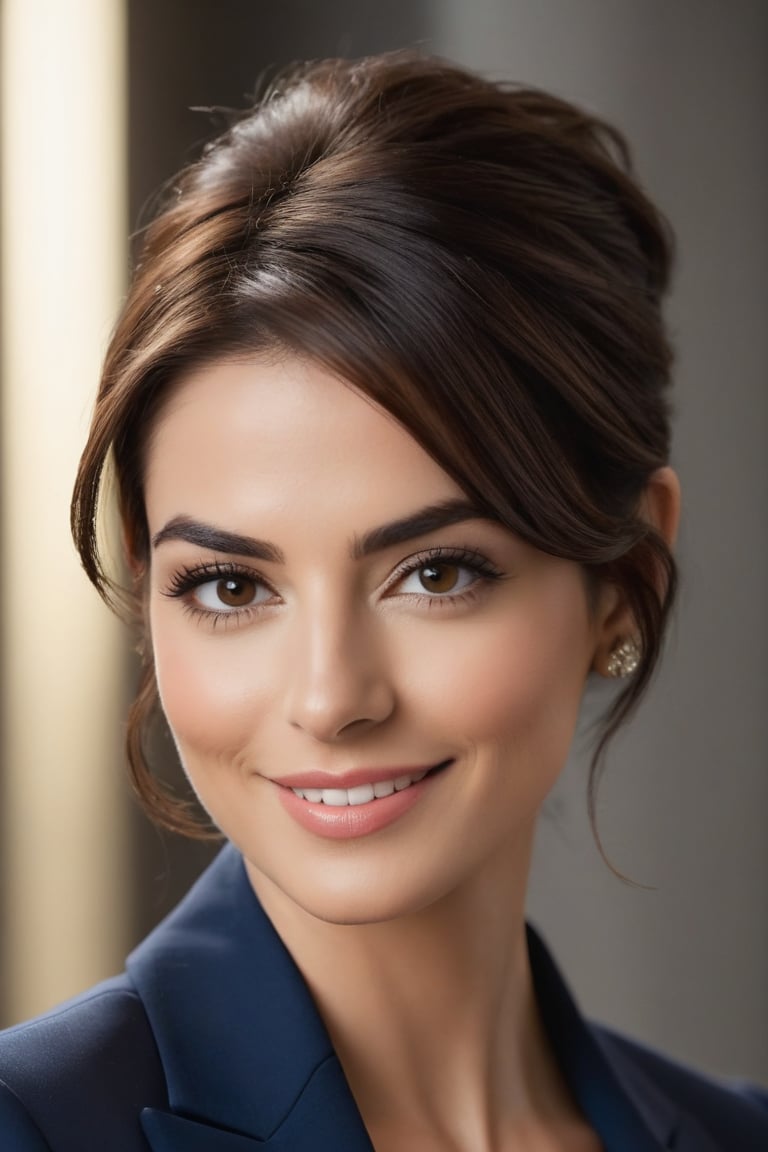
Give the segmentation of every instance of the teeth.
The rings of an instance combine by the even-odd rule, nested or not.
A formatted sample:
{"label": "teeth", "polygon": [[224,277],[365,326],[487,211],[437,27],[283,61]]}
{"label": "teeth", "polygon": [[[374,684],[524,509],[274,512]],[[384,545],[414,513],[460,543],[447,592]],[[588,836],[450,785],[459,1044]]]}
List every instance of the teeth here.
{"label": "teeth", "polygon": [[357,805],[369,802],[374,799],[374,787],[370,784],[365,784],[349,789],[347,792],[349,805]]}
{"label": "teeth", "polygon": [[321,796],[322,803],[331,806],[346,806],[349,802],[349,795],[346,789],[322,789]]}
{"label": "teeth", "polygon": [[365,784],[346,789],[318,789],[310,788],[304,789],[292,788],[294,794],[312,803],[322,803],[329,806],[354,806],[368,803],[378,798],[384,798],[405,789],[424,778],[427,773],[426,769],[411,776],[404,776],[371,784]]}

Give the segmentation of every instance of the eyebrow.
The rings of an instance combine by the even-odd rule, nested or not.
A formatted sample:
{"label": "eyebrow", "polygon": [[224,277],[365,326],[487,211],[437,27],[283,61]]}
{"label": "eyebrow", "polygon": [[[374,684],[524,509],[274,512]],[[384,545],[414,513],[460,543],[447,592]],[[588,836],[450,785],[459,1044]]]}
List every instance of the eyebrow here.
{"label": "eyebrow", "polygon": [[[361,537],[354,536],[351,547],[352,558],[356,560],[446,527],[473,519],[491,519],[488,515],[471,502],[461,497],[426,506],[407,516],[370,530]],[[185,515],[177,515],[152,537],[153,549],[167,541],[180,540],[211,551],[246,557],[279,564],[286,562],[282,550],[270,542],[226,530],[191,518]]]}
{"label": "eyebrow", "polygon": [[153,549],[167,541],[183,541],[210,551],[242,556],[274,563],[284,563],[285,557],[281,550],[269,542],[226,530],[191,518],[185,515],[178,515],[173,518],[159,531],[152,538]]}
{"label": "eyebrow", "polygon": [[463,498],[456,498],[427,506],[410,515],[373,529],[360,538],[354,537],[351,551],[354,560],[408,541],[446,527],[473,519],[489,519],[488,515],[471,502]]}

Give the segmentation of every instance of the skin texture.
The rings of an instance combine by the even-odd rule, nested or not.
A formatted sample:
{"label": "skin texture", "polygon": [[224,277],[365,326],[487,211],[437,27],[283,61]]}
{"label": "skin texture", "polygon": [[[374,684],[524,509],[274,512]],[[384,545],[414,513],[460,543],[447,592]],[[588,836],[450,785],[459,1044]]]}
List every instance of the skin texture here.
{"label": "skin texture", "polygon": [[[314,991],[377,1149],[409,1146],[467,1148],[593,1148],[541,1033],[531,992],[523,932],[524,897],[535,817],[567,758],[587,673],[604,669],[611,648],[632,629],[616,589],[605,588],[590,611],[583,574],[575,564],[540,553],[497,524],[474,518],[355,559],[353,543],[373,529],[464,493],[392,417],[314,364],[294,358],[255,358],[207,365],[180,381],[156,423],[147,453],[146,506],[152,538],[181,516],[271,543],[283,556],[264,560],[168,538],[154,546],[149,575],[149,616],[161,701],[191,784],[215,823],[243,851],[252,884]],[[280,800],[280,779],[309,769],[335,774],[372,767],[383,779],[448,762],[448,767],[428,780],[406,814],[372,835],[327,840],[297,824]],[[671,537],[676,522],[677,484],[665,468],[648,489],[645,510]],[[450,556],[429,580],[424,553],[437,547],[481,554],[496,576],[477,575]],[[235,565],[241,611],[226,613],[214,564]],[[208,565],[192,588],[188,571]],[[401,574],[414,556],[422,568]]]}

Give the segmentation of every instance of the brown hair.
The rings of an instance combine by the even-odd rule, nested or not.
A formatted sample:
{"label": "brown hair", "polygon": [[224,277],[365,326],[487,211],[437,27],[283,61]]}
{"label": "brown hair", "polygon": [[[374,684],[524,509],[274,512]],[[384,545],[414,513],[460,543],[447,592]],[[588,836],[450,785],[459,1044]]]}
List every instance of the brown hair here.
{"label": "brown hair", "polygon": [[[208,359],[278,347],[309,356],[357,386],[394,415],[483,510],[541,550],[579,563],[592,578],[620,585],[635,618],[643,658],[607,713],[590,776],[589,809],[593,815],[597,765],[607,740],[640,700],[656,665],[676,582],[675,564],[664,542],[639,516],[639,500],[651,474],[669,459],[667,399],[671,355],[659,308],[670,269],[671,247],[667,225],[633,179],[626,144],[613,128],[568,103],[538,90],[492,83],[443,61],[411,53],[315,63],[292,70],[178,177],[145,235],[129,294],[110,345],[72,503],[72,531],[87,574],[104,597],[113,602],[119,589],[106,570],[96,532],[105,465],[113,468],[120,513],[134,566],[145,567],[149,545],[142,490],[143,453],[153,420],[178,375]],[[196,823],[150,774],[144,752],[144,725],[157,702],[150,642],[146,643],[143,676],[129,722],[128,751],[133,783],[151,814],[167,826],[193,833]]]}

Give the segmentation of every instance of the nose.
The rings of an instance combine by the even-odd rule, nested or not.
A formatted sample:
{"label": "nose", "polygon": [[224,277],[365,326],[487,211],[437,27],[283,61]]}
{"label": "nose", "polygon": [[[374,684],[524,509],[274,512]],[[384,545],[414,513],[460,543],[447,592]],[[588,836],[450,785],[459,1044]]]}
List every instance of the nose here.
{"label": "nose", "polygon": [[292,647],[293,658],[287,672],[286,708],[288,721],[314,739],[326,743],[339,741],[349,735],[382,723],[392,714],[395,706],[395,692],[383,643],[376,630],[355,614],[333,609],[308,613],[302,622],[297,621],[296,643]]}

